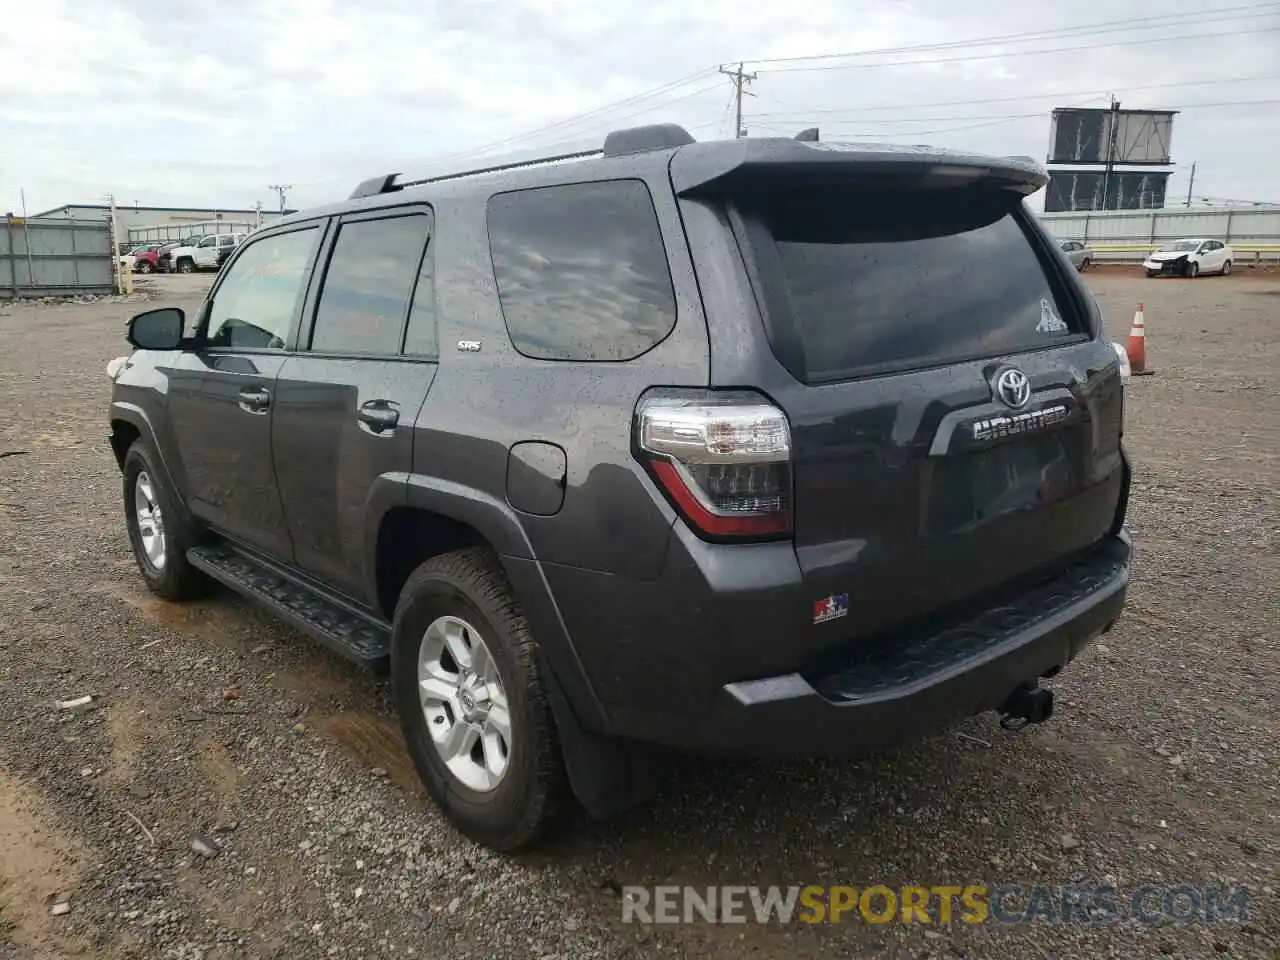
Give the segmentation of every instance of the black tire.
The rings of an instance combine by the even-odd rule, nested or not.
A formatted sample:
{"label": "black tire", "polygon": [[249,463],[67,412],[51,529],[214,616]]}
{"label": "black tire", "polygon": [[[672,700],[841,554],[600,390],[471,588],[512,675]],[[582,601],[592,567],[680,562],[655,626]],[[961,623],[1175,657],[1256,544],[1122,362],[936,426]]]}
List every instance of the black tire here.
{"label": "black tire", "polygon": [[1146,273],[1147,278],[1154,278],[1158,276],[1158,271],[1147,270]]}
{"label": "black tire", "polygon": [[[126,455],[123,468],[123,494],[127,529],[136,562],[149,590],[164,599],[174,601],[193,599],[207,593],[211,582],[187,562],[186,551],[199,542],[199,531],[165,481],[165,475],[157,468],[158,456],[143,440],[133,442]],[[150,488],[160,511],[163,523],[163,562],[157,565],[148,556],[138,518],[136,494],[139,476],[144,474],[150,481]]]}
{"label": "black tire", "polygon": [[150,262],[145,260],[139,262],[136,266],[136,272],[143,274],[150,274],[153,268]]}
{"label": "black tire", "polygon": [[195,266],[193,261],[187,258],[182,258],[177,265],[177,272],[184,274],[189,274],[195,272]]}
{"label": "black tire", "polygon": [[1223,265],[1221,272],[1221,276],[1229,276],[1232,268],[1232,264],[1230,260],[1226,260]]}
{"label": "black tire", "polygon": [[[506,853],[532,845],[554,825],[570,805],[570,795],[552,711],[542,684],[537,647],[497,557],[486,546],[453,551],[425,562],[410,576],[401,593],[394,618],[390,681],[402,728],[413,762],[429,793],[461,833],[479,843]],[[480,793],[464,784],[446,765],[429,732],[419,692],[418,659],[428,626],[442,615],[460,618],[479,631],[499,672],[507,698],[511,736],[506,771],[493,789]]]}
{"label": "black tire", "polygon": [[1080,272],[1084,272],[1088,270],[1091,264],[1091,260],[1087,257],[1082,260],[1079,268]]}
{"label": "black tire", "polygon": [[1196,262],[1191,262],[1186,266],[1185,275],[1188,279],[1194,279],[1198,277],[1199,273],[1199,264]]}

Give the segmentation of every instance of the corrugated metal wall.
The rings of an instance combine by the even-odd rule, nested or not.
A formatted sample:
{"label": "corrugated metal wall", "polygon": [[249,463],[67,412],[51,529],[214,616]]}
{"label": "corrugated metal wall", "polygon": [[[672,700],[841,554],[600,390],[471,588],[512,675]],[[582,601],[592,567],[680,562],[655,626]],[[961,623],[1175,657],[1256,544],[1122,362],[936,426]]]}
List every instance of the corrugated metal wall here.
{"label": "corrugated metal wall", "polygon": [[[1047,229],[1058,238],[1087,241],[1098,250],[1099,258],[1131,259],[1166,241],[1190,237],[1198,237],[1222,240],[1231,245],[1242,261],[1280,259],[1280,208],[1237,207],[1214,209],[1195,208],[1134,211],[1086,211],[1043,213],[1041,218]],[[1107,245],[1135,247],[1134,250],[1106,250]]]}
{"label": "corrugated metal wall", "polygon": [[114,290],[113,261],[109,223],[105,221],[14,219],[0,218],[0,298],[109,294]]}

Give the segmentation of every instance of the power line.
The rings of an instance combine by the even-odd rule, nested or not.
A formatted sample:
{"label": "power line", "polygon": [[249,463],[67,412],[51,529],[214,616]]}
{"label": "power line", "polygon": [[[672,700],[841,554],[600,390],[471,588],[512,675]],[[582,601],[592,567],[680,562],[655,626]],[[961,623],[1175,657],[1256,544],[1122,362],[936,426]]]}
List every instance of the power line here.
{"label": "power line", "polygon": [[[997,114],[962,116],[934,116],[875,120],[831,119],[823,122],[828,125],[840,126],[885,123],[915,123],[924,122],[1014,119],[1028,117],[1046,117],[1044,110],[1033,113],[1012,115],[1004,114]],[[1276,99],[1264,99],[1260,100],[1227,101],[1173,105],[1168,107],[1152,108],[1181,111],[1205,107],[1220,107],[1258,105],[1268,105],[1280,102]],[[784,121],[804,122],[810,118],[804,112],[794,114],[767,114],[763,116]],[[1089,97],[1090,101],[1106,95],[1099,93]],[[752,120],[759,119],[753,115]]]}
{"label": "power line", "polygon": [[[991,103],[1002,103],[1092,95],[1100,97],[1107,94],[1106,90],[1082,91],[1061,91],[997,98],[992,97],[914,104],[884,104],[853,108],[836,108],[805,111],[797,110],[792,113],[752,113],[749,119],[777,117],[791,117],[801,113],[808,116],[861,113],[955,106],[981,105]],[[1117,93],[1128,93],[1148,90],[1274,80],[1280,80],[1280,74],[1272,75],[1186,81],[1172,83],[1110,88]]]}
{"label": "power line", "polygon": [[679,79],[617,101],[542,126],[525,132],[437,157],[434,161],[447,162],[484,154],[495,148],[510,147],[552,131],[559,131],[626,106],[670,92],[716,74],[716,70],[708,67]]}
{"label": "power line", "polygon": [[1234,37],[1280,30],[1280,26],[1258,28],[1247,31],[1227,31],[1187,34],[1166,37],[1146,38],[1024,51],[1009,51],[952,57],[896,61],[881,63],[861,63],[818,66],[772,67],[759,68],[759,73],[802,72],[858,69],[877,69],[889,67],[947,63],[1010,58],[1117,47],[1220,37]]}
{"label": "power line", "polygon": [[[1148,16],[1035,31],[1030,31],[962,40],[879,48],[862,51],[839,52],[815,55],[749,59],[745,61],[757,64],[787,63],[951,49],[1011,42],[1031,42],[1035,40],[1088,34],[1094,32],[1118,32],[1114,28],[1134,24],[1128,29],[1154,29],[1170,25],[1157,17]],[[1236,11],[1256,11],[1264,7],[1280,7],[1280,1],[1266,3],[1198,10],[1197,16],[1208,17]],[[1251,13],[1226,19],[1250,19],[1269,16],[1271,13]],[[1169,18],[1180,26],[1181,19]]]}
{"label": "power line", "polygon": [[[878,133],[858,133],[859,138],[867,139],[928,136],[937,134],[959,132],[988,127],[1019,120],[1045,117],[1043,110],[1034,113],[1018,114],[1001,117],[993,117],[983,122],[925,130],[901,130]],[[1187,110],[1201,108],[1253,105],[1272,105],[1280,103],[1280,99],[1266,99],[1262,100],[1236,101],[1184,105],[1168,109]],[[793,123],[807,123],[809,119],[802,115],[792,118]],[[843,124],[850,121],[830,121],[835,124]],[[1070,106],[1083,106],[1087,101]],[[1094,100],[1096,96],[1088,99]]]}

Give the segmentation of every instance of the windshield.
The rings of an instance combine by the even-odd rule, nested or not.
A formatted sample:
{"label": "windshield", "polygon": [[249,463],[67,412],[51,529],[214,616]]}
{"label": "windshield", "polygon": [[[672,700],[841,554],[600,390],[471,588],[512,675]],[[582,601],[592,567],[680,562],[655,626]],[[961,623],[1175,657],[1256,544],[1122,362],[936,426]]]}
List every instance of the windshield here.
{"label": "windshield", "polygon": [[761,244],[762,283],[770,286],[771,312],[787,317],[803,357],[803,380],[812,384],[874,373],[1052,347],[1076,332],[1030,239],[1029,228],[1007,196],[959,190],[950,196],[892,188],[843,191],[794,189],[761,192],[748,201],[773,242]]}
{"label": "windshield", "polygon": [[130,255],[136,256],[148,251],[150,247],[146,245],[140,245],[132,248]]}
{"label": "windshield", "polygon": [[1162,252],[1192,252],[1199,248],[1201,241],[1195,240],[1180,240],[1172,243],[1162,248]]}

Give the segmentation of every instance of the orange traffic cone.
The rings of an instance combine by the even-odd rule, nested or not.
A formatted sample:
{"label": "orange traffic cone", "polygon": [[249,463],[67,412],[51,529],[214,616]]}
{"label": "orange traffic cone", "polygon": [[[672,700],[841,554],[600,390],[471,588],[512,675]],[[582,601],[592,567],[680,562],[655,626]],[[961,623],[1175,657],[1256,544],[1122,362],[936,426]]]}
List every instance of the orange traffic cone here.
{"label": "orange traffic cone", "polygon": [[1144,303],[1138,302],[1134,317],[1127,346],[1127,353],[1131,369],[1131,374],[1135,376],[1150,375],[1155,372],[1146,368],[1145,326],[1144,311]]}

